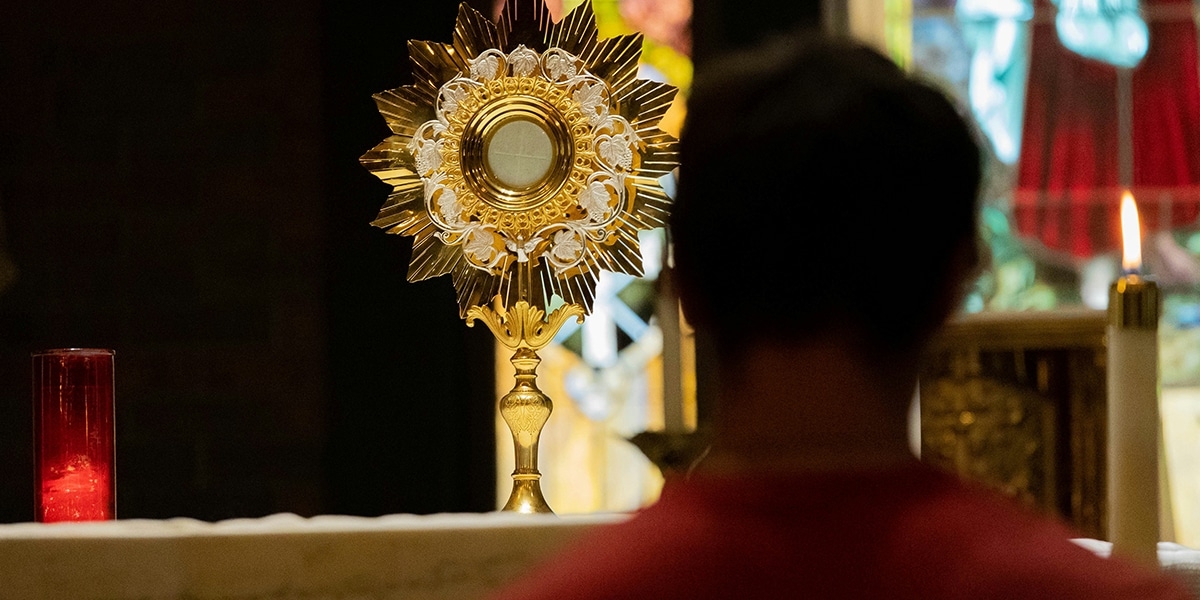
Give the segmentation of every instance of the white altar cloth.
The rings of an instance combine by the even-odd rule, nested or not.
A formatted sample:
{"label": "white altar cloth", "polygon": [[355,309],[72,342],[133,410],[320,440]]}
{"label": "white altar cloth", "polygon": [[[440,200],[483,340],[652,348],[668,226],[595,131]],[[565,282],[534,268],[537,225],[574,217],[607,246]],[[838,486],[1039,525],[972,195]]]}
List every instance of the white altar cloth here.
{"label": "white altar cloth", "polygon": [[[588,529],[628,519],[628,514],[558,516],[491,513],[487,514],[393,515],[375,518],[328,516],[305,518],[290,514],[208,523],[190,519],[144,520],[50,524],[25,523],[0,525],[0,600],[431,600],[479,598],[513,578]],[[1200,551],[1162,542],[1158,554],[1164,570],[1183,581],[1200,599]],[[1076,544],[1106,557],[1112,545],[1099,540],[1079,539]]]}
{"label": "white altar cloth", "polygon": [[605,514],[558,517],[493,513],[489,514],[393,515],[375,518],[336,516],[305,518],[290,514],[208,523],[190,519],[144,520],[49,524],[27,523],[0,525],[0,600],[260,600],[475,599],[518,575],[564,543],[595,526],[624,520],[627,515]]}

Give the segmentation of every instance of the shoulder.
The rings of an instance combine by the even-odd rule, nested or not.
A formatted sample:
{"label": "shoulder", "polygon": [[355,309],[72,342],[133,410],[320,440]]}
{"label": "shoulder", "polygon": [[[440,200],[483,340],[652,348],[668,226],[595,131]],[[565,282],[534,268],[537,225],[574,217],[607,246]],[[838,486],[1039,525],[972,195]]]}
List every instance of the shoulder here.
{"label": "shoulder", "polygon": [[887,597],[896,600],[979,600],[1011,598],[1186,600],[1187,594],[1169,580],[1119,561],[1103,559],[1071,542],[1071,531],[1055,522],[1020,511],[1005,500],[937,473],[919,470],[885,476],[803,478],[769,481],[753,478],[695,482],[666,491],[661,501],[627,522],[593,532],[541,568],[532,572],[496,599],[719,598],[789,598],[802,591],[808,597]]}

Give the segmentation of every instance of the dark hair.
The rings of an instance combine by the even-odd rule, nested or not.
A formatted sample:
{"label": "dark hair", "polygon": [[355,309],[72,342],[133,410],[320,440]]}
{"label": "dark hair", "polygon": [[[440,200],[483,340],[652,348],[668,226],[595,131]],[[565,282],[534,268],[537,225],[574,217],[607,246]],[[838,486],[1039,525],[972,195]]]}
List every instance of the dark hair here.
{"label": "dark hair", "polygon": [[973,267],[981,155],[973,132],[948,99],[934,87],[915,80],[877,52],[851,42],[800,34],[723,58],[696,75],[682,139],[679,190],[671,225],[676,267],[685,313],[699,329],[709,329],[726,351],[757,339],[796,340],[834,325],[855,328],[866,342],[885,350],[912,351],[946,318],[945,299],[961,284],[953,263],[966,257]]}

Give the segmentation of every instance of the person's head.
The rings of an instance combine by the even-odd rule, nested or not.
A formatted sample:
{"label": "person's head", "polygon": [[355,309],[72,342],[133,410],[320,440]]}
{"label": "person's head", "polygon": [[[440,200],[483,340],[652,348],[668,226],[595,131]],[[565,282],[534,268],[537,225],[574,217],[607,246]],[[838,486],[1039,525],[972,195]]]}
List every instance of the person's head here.
{"label": "person's head", "polygon": [[754,342],[795,342],[830,333],[850,335],[884,356],[914,354],[960,300],[963,279],[976,263],[977,198],[982,158],[972,130],[942,92],[911,77],[877,52],[853,43],[805,34],[773,41],[752,50],[725,57],[696,74],[681,142],[679,189],[671,225],[675,264],[685,313],[697,328],[712,333],[722,353],[735,353]]}

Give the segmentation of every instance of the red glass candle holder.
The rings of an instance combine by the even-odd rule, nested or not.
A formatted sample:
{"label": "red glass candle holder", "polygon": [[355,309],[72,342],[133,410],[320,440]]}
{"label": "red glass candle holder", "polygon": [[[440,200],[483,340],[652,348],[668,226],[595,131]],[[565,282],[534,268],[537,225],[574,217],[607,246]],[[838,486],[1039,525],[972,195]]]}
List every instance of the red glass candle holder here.
{"label": "red glass candle holder", "polygon": [[35,475],[35,520],[45,522],[106,520],[115,518],[114,372],[113,350],[72,348],[37,352],[32,355]]}

